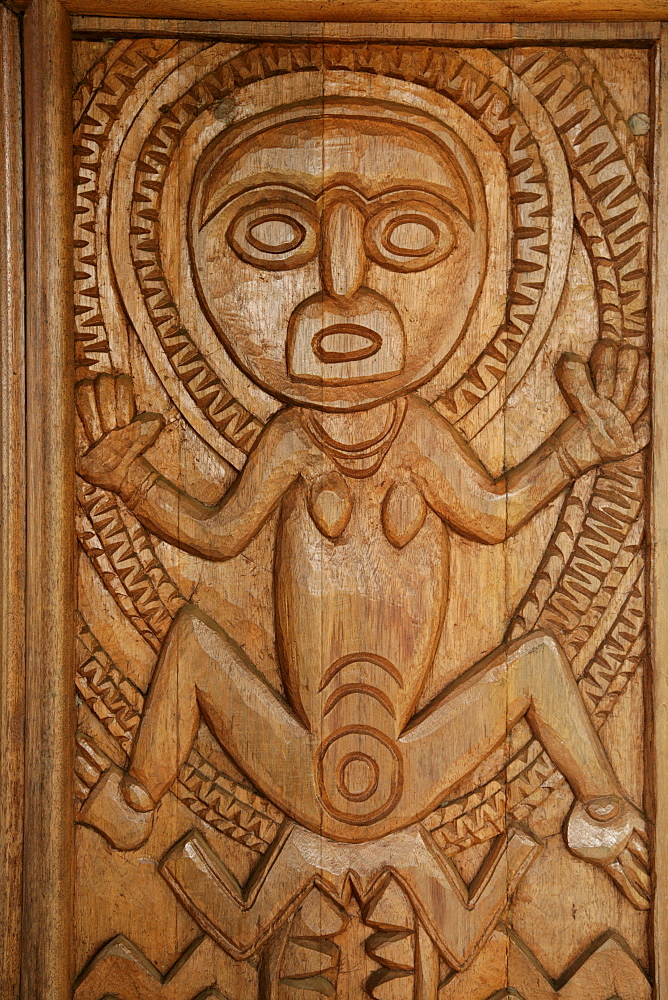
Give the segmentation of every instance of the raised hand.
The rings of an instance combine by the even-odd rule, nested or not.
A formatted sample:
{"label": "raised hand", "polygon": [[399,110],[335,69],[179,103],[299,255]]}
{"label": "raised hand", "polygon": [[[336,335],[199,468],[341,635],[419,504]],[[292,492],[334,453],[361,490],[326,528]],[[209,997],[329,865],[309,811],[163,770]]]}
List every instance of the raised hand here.
{"label": "raised hand", "polygon": [[93,484],[118,494],[132,464],[156,439],[164,424],[164,419],[160,414],[146,412],[136,415],[132,379],[127,375],[100,374],[94,378],[81,381],[76,386],[76,405],[86,439],[77,462],[77,470],[82,477]]}
{"label": "raised hand", "polygon": [[631,345],[619,345],[611,340],[600,340],[596,345],[588,362],[575,354],[563,354],[557,365],[555,373],[567,402],[585,427],[594,446],[603,460],[608,461],[630,456],[643,449],[649,443],[648,387],[649,375],[649,362],[646,355]]}

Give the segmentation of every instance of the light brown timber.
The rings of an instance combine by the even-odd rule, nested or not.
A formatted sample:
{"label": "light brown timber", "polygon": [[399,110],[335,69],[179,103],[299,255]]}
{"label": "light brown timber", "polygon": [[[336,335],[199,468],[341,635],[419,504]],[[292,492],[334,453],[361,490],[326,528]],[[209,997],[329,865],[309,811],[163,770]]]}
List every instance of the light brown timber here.
{"label": "light brown timber", "polygon": [[323,22],[300,20],[251,21],[230,19],[219,20],[193,19],[189,9],[189,20],[159,19],[152,11],[152,16],[120,18],[96,14],[72,16],[72,26],[75,37],[125,37],[149,35],[171,37],[231,40],[255,39],[304,41],[311,40],[435,42],[447,42],[464,46],[502,47],[508,45],[518,46],[535,41],[546,44],[588,44],[613,45],[634,43],[641,46],[654,44],[659,37],[660,22],[652,20],[597,21],[509,22],[490,20],[481,23],[430,21],[335,21]]}
{"label": "light brown timber", "polygon": [[[613,4],[602,0],[502,0],[492,3],[488,0],[451,0],[446,5],[440,0],[421,0],[418,6],[405,0],[263,0],[197,0],[196,4],[183,0],[66,0],[64,6],[69,13],[104,15],[118,17],[147,17],[219,19],[321,21],[465,21],[473,23],[495,21],[610,21],[659,20],[666,15],[666,0],[616,0]],[[28,0],[18,0],[17,7],[25,8]]]}
{"label": "light brown timber", "polygon": [[72,824],[73,668],[72,606],[73,602],[72,484],[73,412],[72,280],[71,51],[69,16],[56,0],[35,0],[25,16],[23,28],[26,159],[26,429],[27,445],[26,704],[25,724],[26,766],[24,860],[24,903],[21,990],[22,1000],[63,1000],[70,996],[72,981],[73,886]]}
{"label": "light brown timber", "polygon": [[1,504],[0,599],[0,758],[3,762],[2,817],[0,824],[0,880],[4,886],[0,900],[0,994],[8,1000],[18,1000],[21,952],[24,773],[24,701],[25,623],[24,613],[25,567],[24,289],[23,256],[23,182],[21,104],[21,61],[18,17],[3,7],[0,11],[0,409],[2,489]]}
{"label": "light brown timber", "polygon": [[668,822],[668,774],[665,764],[668,753],[668,617],[663,609],[668,608],[668,526],[665,509],[668,492],[668,414],[664,403],[668,378],[668,283],[665,262],[668,251],[668,32],[664,23],[656,53],[655,98],[657,132],[654,153],[654,229],[653,386],[653,429],[654,441],[651,484],[652,494],[651,586],[650,597],[652,612],[650,616],[653,669],[652,705],[653,709],[653,792],[655,815],[654,837],[656,902],[654,912],[654,950],[656,994],[660,999],[668,995],[668,913],[665,902],[668,891],[668,838],[665,833]]}
{"label": "light brown timber", "polygon": [[[77,66],[88,73],[76,95],[76,277],[72,288],[71,82],[67,4],[36,0],[26,17],[28,507],[25,902],[21,1000],[235,999],[298,1000],[306,989],[342,1000],[489,1000],[525,994],[543,1000],[650,1000],[649,965],[654,962],[656,1000],[668,1000],[666,894],[666,628],[665,417],[668,312],[661,274],[668,236],[659,220],[653,246],[653,452],[650,610],[653,670],[643,652],[644,428],[636,423],[642,394],[649,215],[641,150],[653,149],[655,221],[667,196],[665,40],[656,21],[498,25],[212,21],[220,5],[178,5],[188,21],[148,20],[76,15]],[[516,350],[544,294],[558,329],[517,383],[507,339],[490,337],[456,382],[384,402],[385,386],[400,385],[404,366],[437,363],[443,314],[456,334],[462,295],[477,304],[492,237],[478,228],[484,173],[493,211],[518,234],[508,261],[513,293],[501,296]],[[442,164],[425,127],[412,142],[422,157],[399,209],[391,200],[412,150],[406,101],[432,41],[464,50],[466,87],[458,91],[460,61],[434,44],[453,134]],[[585,802],[604,797],[620,802],[634,842],[618,866],[587,855]],[[202,155],[248,98],[279,121],[270,135],[243,134],[231,198],[224,146]],[[20,255],[13,254],[14,282],[2,301],[16,318],[1,361],[17,374],[3,399],[3,416],[21,409]],[[73,328],[77,339],[79,610],[72,623]],[[644,851],[642,805],[654,824],[654,940],[644,926],[647,891],[628,877]],[[72,907],[73,632],[77,635],[77,886]],[[17,602],[8,707],[21,705],[21,602]],[[307,190],[299,200],[279,189],[269,216],[255,193],[282,173]],[[20,418],[16,419],[5,497],[22,485]],[[16,537],[2,578],[20,582],[22,509],[14,507]],[[256,909],[242,907],[230,871],[247,888],[265,871]],[[420,645],[447,613],[446,632],[434,665]],[[215,339],[201,345],[197,304],[231,353],[223,363]],[[523,128],[522,116],[534,117],[520,147],[496,141],[494,128]],[[654,788],[643,796],[643,753],[654,739]],[[17,918],[10,933],[9,989],[17,989]],[[294,125],[289,110],[307,94],[311,123]],[[586,129],[599,111],[610,158]],[[465,472],[466,437],[488,467]],[[312,111],[326,88],[337,125]],[[550,282],[561,261],[571,280],[562,297]],[[432,904],[419,877],[437,857]],[[467,104],[485,98],[481,80],[498,89],[490,110]],[[643,736],[643,676],[654,733]],[[344,113],[352,99],[369,102],[351,125]],[[650,104],[648,61],[662,56]],[[450,581],[434,563],[449,543]],[[384,580],[370,611],[359,576],[369,589]],[[575,368],[559,358],[572,348],[582,355]],[[573,87],[567,98],[555,83],[562,72]],[[407,308],[406,341],[394,317]],[[7,148],[19,145],[10,116]],[[349,164],[364,146],[364,171]]]}

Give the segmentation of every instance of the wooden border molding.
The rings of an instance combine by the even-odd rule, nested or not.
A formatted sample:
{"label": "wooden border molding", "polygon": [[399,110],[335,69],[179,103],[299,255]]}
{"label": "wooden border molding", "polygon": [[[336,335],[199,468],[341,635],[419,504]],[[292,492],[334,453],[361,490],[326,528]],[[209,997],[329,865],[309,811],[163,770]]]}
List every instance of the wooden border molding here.
{"label": "wooden border molding", "polygon": [[454,22],[367,22],[333,21],[329,22],[218,20],[195,19],[191,9],[186,20],[173,20],[155,17],[122,19],[102,15],[72,16],[72,29],[75,38],[107,38],[144,36],[240,41],[245,39],[275,41],[361,41],[431,43],[446,42],[464,47],[486,46],[491,48],[525,45],[535,41],[541,44],[593,44],[610,45],[634,43],[641,47],[655,43],[659,39],[661,23],[653,20],[612,22],[594,21],[572,22],[568,21],[517,23],[491,21],[477,24]]}
{"label": "wooden border molding", "polygon": [[666,770],[668,735],[668,622],[665,612],[668,601],[668,528],[665,515],[665,506],[668,493],[668,421],[666,417],[665,397],[668,368],[668,281],[664,262],[668,249],[668,25],[663,24],[660,43],[657,47],[657,62],[655,71],[657,126],[655,155],[654,221],[653,316],[653,453],[651,505],[650,590],[653,672],[655,836],[654,843],[655,898],[654,933],[655,990],[658,1000],[668,997],[668,914],[665,904],[668,881],[668,774]]}
{"label": "wooden border molding", "polygon": [[17,1000],[20,977],[22,909],[20,904],[22,889],[23,817],[24,782],[23,777],[24,660],[25,636],[24,601],[25,542],[24,333],[23,179],[21,110],[21,55],[18,17],[3,6],[0,10],[0,326],[0,427],[1,498],[0,503],[0,758],[3,762],[4,791],[0,827],[0,878],[2,882],[0,929],[0,995],[7,1000]]}
{"label": "wooden border molding", "polygon": [[[250,20],[328,21],[447,22],[467,21],[472,23],[539,21],[607,21],[660,20],[668,16],[668,0],[617,0],[611,3],[606,0],[448,0],[421,0],[417,4],[408,0],[198,0],[197,4],[189,0],[64,0],[63,5],[69,14],[89,14],[118,17],[145,17]],[[18,0],[17,7],[24,10],[28,5],[27,0]]]}
{"label": "wooden border molding", "polygon": [[73,913],[73,800],[71,766],[74,742],[73,672],[73,378],[72,173],[71,47],[69,17],[56,0],[34,0],[24,19],[24,69],[26,225],[26,385],[27,491],[25,797],[23,954],[20,991],[24,1000],[64,1000],[71,996]]}

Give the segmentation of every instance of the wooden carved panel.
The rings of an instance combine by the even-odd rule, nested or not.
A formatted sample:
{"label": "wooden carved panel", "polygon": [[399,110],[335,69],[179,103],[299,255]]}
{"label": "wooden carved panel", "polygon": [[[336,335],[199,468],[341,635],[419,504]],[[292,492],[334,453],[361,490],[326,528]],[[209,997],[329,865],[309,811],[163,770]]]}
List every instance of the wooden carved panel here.
{"label": "wooden carved panel", "polygon": [[136,37],[75,44],[75,289],[78,584],[76,696],[76,1000],[375,998],[382,1000],[647,1000],[651,994],[651,877],[646,766],[645,503],[648,442],[649,53],[644,49],[525,45],[499,50],[432,45],[205,41]]}

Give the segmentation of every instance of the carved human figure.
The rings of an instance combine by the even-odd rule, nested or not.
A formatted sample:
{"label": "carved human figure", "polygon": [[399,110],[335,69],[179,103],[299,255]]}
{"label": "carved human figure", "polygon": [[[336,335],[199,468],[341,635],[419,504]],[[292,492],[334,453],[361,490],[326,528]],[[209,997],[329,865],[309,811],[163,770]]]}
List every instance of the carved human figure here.
{"label": "carved human figure", "polygon": [[102,778],[81,815],[120,850],[137,848],[150,834],[156,807],[188,755],[201,717],[254,785],[303,828],[329,840],[360,844],[392,836],[424,818],[524,718],[569,783],[576,801],[564,831],[571,852],[604,868],[637,907],[648,906],[646,821],[621,788],[556,640],[537,632],[494,651],[415,715],[437,646],[448,599],[448,547],[452,531],[489,545],[505,541],[579,475],[601,463],[635,454],[646,445],[647,360],[632,347],[601,341],[589,360],[564,355],[555,373],[572,413],[530,458],[497,478],[491,476],[456,429],[413,391],[437,372],[460,340],[480,290],[488,251],[484,198],[476,164],[454,132],[449,142],[403,123],[365,119],[334,106],[315,117],[269,125],[244,141],[212,144],[199,163],[190,206],[190,254],[201,302],[232,357],[250,378],[284,404],[264,429],[236,482],[219,504],[207,507],[164,478],[142,455],[160,433],[164,420],[154,413],[135,413],[131,378],[103,374],[78,384],[77,407],[88,442],[78,467],[85,480],[117,493],[155,535],[206,560],[236,557],[278,509],[274,586],[276,651],[286,698],[274,691],[219,622],[191,604],[180,611],[162,649],[127,772]]}

